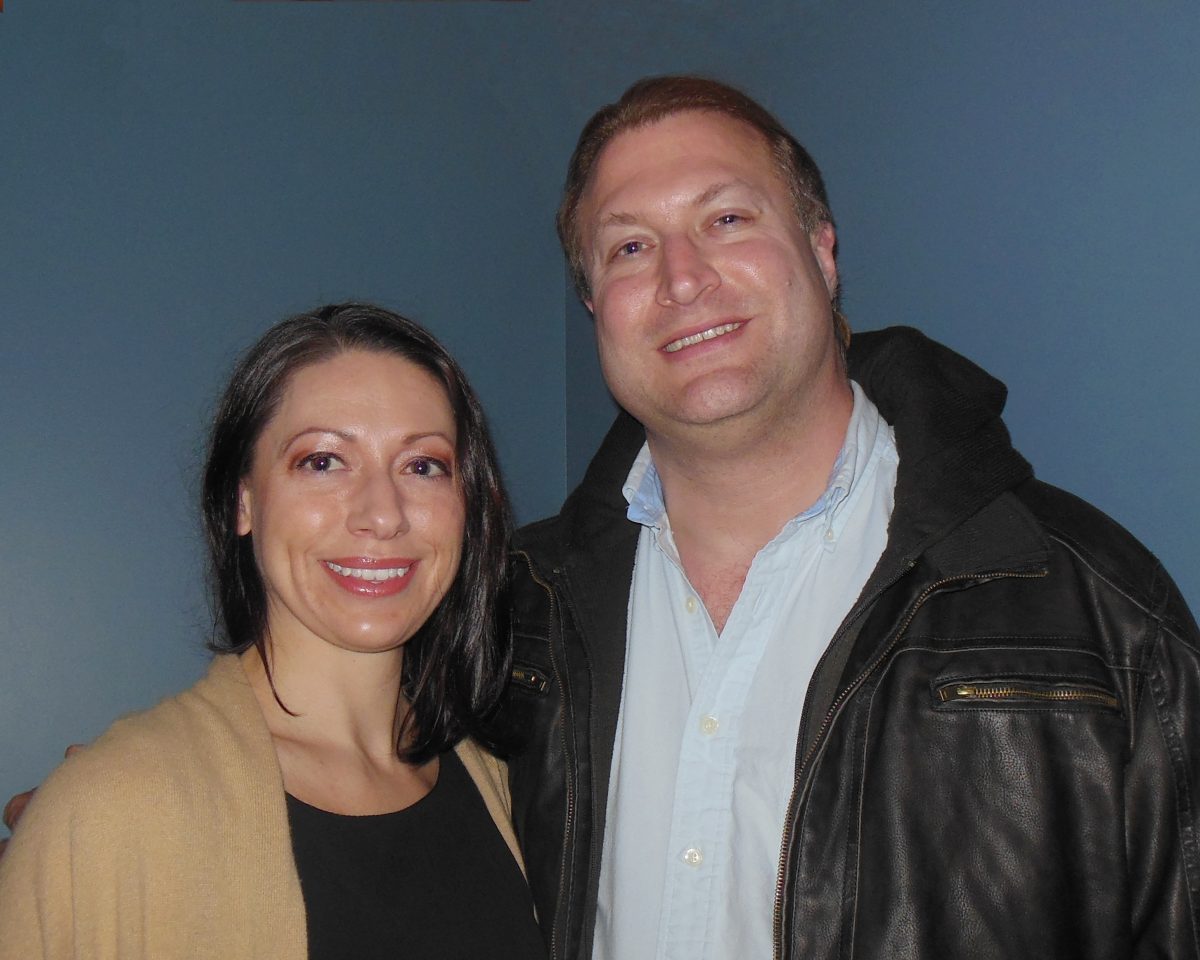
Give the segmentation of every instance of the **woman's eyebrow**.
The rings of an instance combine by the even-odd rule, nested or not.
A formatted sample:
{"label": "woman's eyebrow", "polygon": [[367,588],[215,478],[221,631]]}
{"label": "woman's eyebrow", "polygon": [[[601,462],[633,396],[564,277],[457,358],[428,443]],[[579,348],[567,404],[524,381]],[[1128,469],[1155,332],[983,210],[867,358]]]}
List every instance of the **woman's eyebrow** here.
{"label": "woman's eyebrow", "polygon": [[283,441],[279,446],[280,451],[286,450],[297,440],[304,436],[311,434],[332,434],[348,442],[353,441],[354,437],[352,433],[334,428],[314,425],[301,429]]}
{"label": "woman's eyebrow", "polygon": [[[301,429],[282,442],[279,448],[281,452],[289,448],[295,441],[309,434],[334,435],[347,442],[353,442],[357,439],[353,432],[315,425]],[[401,438],[403,443],[407,445],[427,438],[439,438],[454,447],[454,442],[450,436],[441,430],[426,430],[407,434]]]}

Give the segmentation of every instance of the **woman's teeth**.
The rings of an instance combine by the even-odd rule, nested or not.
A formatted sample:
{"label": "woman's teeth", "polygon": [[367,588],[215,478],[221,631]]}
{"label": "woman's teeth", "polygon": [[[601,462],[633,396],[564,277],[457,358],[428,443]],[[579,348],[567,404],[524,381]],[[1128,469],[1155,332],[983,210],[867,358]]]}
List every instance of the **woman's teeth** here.
{"label": "woman's teeth", "polygon": [[409,567],[385,568],[361,568],[347,567],[331,562],[327,562],[327,566],[338,575],[369,581],[383,581],[400,577],[408,572]]}

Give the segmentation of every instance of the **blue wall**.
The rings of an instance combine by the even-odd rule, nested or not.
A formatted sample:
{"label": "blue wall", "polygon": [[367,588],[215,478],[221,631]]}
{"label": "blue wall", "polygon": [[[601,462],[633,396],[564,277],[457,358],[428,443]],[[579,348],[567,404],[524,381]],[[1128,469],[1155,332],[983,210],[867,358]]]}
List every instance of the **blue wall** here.
{"label": "blue wall", "polygon": [[490,410],[519,513],[527,519],[554,509],[612,415],[595,370],[587,318],[568,289],[551,224],[563,167],[582,120],[641,74],[696,69],[739,83],[773,107],[810,147],[825,171],[840,229],[847,312],[858,329],[911,322],[968,354],[1009,382],[1012,432],[1043,477],[1080,493],[1119,519],[1164,559],[1194,605],[1200,605],[1200,515],[1192,495],[1200,465],[1200,409],[1190,391],[1200,332],[1189,319],[1200,299],[1197,265],[1200,7],[1193,1],[1000,3],[759,0],[752,16],[718,0],[490,3],[299,3],[6,0],[0,26],[0,438],[9,461],[0,488],[0,799],[44,776],[66,743],[95,735],[118,712],[144,706],[199,674],[208,627],[193,499],[201,433],[212,400],[235,354],[273,319],[321,301],[352,296],[379,300],[427,322],[461,357]]}

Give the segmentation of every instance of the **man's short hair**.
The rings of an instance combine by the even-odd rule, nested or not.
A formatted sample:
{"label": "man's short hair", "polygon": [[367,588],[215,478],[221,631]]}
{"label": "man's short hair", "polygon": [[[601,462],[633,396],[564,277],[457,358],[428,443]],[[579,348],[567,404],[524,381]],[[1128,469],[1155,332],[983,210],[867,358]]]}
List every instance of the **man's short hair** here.
{"label": "man's short hair", "polygon": [[822,223],[833,223],[822,176],[811,156],[771,113],[744,93],[721,82],[699,76],[679,75],[644,78],[630,86],[618,101],[598,109],[584,127],[570,161],[562,200],[557,215],[557,229],[580,298],[589,299],[591,292],[585,268],[580,217],[581,201],[594,173],[598,157],[607,144],[622,132],[646,126],[676,114],[694,111],[714,112],[742,122],[761,134],[791,194],[798,219],[809,234]]}

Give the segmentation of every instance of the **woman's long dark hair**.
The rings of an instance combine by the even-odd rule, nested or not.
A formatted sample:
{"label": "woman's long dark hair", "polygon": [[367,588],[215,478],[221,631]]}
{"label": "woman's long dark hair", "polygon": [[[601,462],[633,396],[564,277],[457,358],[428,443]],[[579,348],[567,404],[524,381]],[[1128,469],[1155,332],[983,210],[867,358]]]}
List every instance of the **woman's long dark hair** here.
{"label": "woman's long dark hair", "polygon": [[488,721],[507,680],[510,655],[505,565],[512,519],[484,414],[462,370],[443,346],[418,324],[379,307],[361,303],[332,304],[285,320],[270,329],[240,360],[222,397],[212,427],[203,479],[202,509],[211,562],[211,584],[220,627],[213,649],[234,654],[255,646],[270,675],[266,646],[268,634],[266,590],[255,560],[251,534],[237,535],[239,487],[251,468],[255,443],[276,411],[290,379],[301,369],[351,350],[394,354],[429,372],[446,390],[457,431],[457,481],[464,497],[465,519],[460,567],[445,597],[406,645],[401,693],[409,705],[397,744],[399,757],[420,764],[470,735],[493,746]]}

